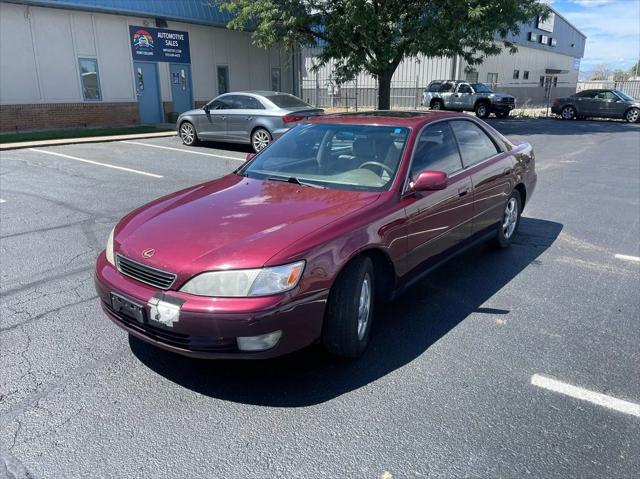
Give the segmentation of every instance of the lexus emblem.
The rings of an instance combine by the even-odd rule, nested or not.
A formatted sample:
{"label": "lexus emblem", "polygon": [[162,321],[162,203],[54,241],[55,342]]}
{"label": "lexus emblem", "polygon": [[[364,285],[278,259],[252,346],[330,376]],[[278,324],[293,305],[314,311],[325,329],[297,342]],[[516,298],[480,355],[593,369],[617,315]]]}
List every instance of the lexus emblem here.
{"label": "lexus emblem", "polygon": [[148,248],[142,251],[142,255],[144,258],[148,258],[152,257],[155,253],[155,249],[153,248]]}

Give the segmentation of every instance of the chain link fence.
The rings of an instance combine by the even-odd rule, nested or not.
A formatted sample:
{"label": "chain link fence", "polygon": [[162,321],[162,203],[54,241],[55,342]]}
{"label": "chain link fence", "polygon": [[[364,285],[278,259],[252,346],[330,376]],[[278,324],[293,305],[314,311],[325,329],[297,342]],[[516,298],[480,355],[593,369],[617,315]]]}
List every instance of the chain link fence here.
{"label": "chain link fence", "polygon": [[586,81],[578,82],[577,87],[577,91],[592,89],[616,89],[634,98],[640,98],[640,80],[629,80],[625,81]]}

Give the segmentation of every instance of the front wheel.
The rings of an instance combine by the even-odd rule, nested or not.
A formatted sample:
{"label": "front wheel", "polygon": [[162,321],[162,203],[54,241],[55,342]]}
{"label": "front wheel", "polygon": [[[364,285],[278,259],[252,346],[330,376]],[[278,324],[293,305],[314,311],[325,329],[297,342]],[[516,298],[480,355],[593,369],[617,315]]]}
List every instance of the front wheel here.
{"label": "front wheel", "polygon": [[511,244],[512,240],[516,233],[520,222],[521,211],[522,209],[520,193],[516,190],[514,190],[507,201],[502,218],[497,231],[495,242],[499,248],[508,248]]}
{"label": "front wheel", "polygon": [[490,113],[490,111],[489,107],[486,103],[482,102],[482,103],[477,104],[475,108],[475,112],[476,116],[483,119],[488,117]]}
{"label": "front wheel", "polygon": [[188,146],[193,146],[198,144],[198,139],[196,131],[194,126],[190,122],[186,121],[181,124],[180,129],[180,137],[183,143]]}
{"label": "front wheel", "polygon": [[628,122],[631,123],[639,122],[640,118],[640,109],[633,107],[635,108],[630,108],[625,114],[624,120]]}
{"label": "front wheel", "polygon": [[367,345],[372,322],[374,301],[375,283],[373,264],[369,257],[361,257],[350,262],[340,274],[331,289],[328,302],[323,326],[322,341],[325,349],[330,353],[341,357],[356,358],[363,353]]}
{"label": "front wheel", "polygon": [[260,151],[268,146],[272,140],[271,134],[266,129],[262,128],[258,128],[251,134],[251,144],[253,148],[256,153]]}

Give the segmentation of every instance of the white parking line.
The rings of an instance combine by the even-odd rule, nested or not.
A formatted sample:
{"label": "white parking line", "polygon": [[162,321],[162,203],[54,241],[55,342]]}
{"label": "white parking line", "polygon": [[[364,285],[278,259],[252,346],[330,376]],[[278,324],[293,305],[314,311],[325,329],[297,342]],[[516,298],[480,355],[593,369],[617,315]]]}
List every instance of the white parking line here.
{"label": "white parking line", "polygon": [[640,257],[627,255],[621,254],[615,254],[614,257],[618,259],[635,262],[640,262]]}
{"label": "white parking line", "polygon": [[534,374],[531,378],[531,384],[542,388],[601,406],[638,417],[640,417],[640,404],[638,404],[575,386],[538,374]]}
{"label": "white parking line", "polygon": [[245,159],[236,157],[222,155],[197,151],[165,146],[133,141],[122,141],[121,143],[131,144],[136,145],[163,149],[170,150],[199,155],[216,157],[226,159],[228,159],[245,162]]}
{"label": "white parking line", "polygon": [[105,167],[124,171],[137,174],[148,176],[155,178],[163,178],[163,176],[139,170],[118,166],[106,163],[103,163],[67,155],[60,153],[33,148],[30,148],[31,151],[57,156],[68,159],[72,160],[86,163]]}

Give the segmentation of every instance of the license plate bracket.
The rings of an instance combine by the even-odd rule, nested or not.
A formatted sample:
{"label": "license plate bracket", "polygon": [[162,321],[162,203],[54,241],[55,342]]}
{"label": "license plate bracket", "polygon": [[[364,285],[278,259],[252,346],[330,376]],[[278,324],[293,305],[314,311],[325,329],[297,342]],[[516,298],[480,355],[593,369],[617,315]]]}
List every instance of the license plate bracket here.
{"label": "license plate bracket", "polygon": [[145,307],[142,305],[114,293],[111,293],[111,303],[112,307],[115,312],[132,319],[141,324],[145,324],[146,322]]}

